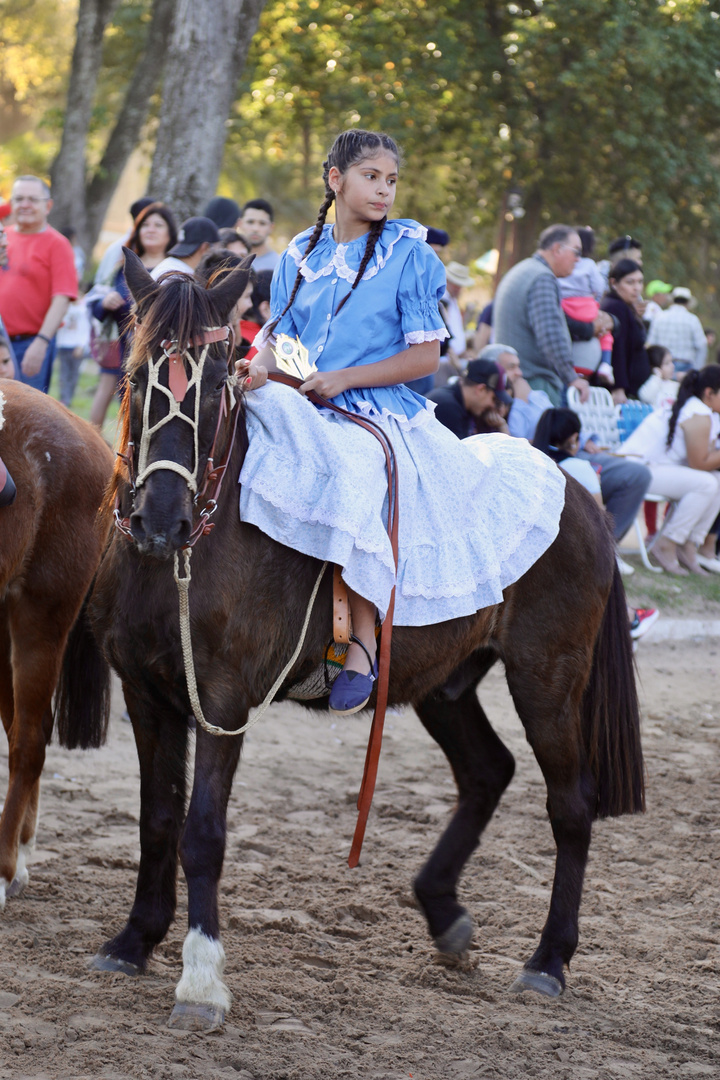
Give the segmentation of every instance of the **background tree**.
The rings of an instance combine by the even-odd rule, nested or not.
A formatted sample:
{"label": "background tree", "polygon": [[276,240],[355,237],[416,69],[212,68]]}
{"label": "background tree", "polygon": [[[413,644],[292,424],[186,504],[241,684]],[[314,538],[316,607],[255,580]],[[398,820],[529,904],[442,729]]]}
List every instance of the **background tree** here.
{"label": "background tree", "polygon": [[180,220],[197,213],[215,192],[222,162],[227,132],[226,123],[236,91],[236,76],[242,70],[265,0],[176,0],[176,13],[166,58],[162,106],[149,186],[151,192],[171,205]]}

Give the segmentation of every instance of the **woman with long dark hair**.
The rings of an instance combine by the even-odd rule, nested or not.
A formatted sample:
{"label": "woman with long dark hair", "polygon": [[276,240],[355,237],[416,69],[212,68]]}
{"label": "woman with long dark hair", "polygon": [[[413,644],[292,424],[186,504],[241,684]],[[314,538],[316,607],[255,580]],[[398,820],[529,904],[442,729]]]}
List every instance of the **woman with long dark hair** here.
{"label": "woman with long dark hair", "polygon": [[[112,366],[103,365],[90,412],[90,421],[101,429],[111,400],[116,391],[122,372],[122,364],[130,346],[129,319],[132,301],[125,282],[123,262],[121,259],[115,266],[102,296],[94,298],[89,305],[91,314],[111,335],[116,344],[112,354]],[[154,202],[145,207],[135,220],[134,228],[125,246],[139,255],[148,271],[158,265],[177,241],[177,227],[171,209],[161,202]]]}
{"label": "woman with long dark hair", "polygon": [[720,366],[709,365],[700,371],[691,370],[684,377],[671,412],[655,412],[644,421],[623,445],[623,454],[642,458],[651,469],[652,479],[648,492],[672,500],[676,504],[670,517],[651,549],[650,557],[666,571],[676,574],[720,572],[720,561],[715,556],[717,540],[717,517],[720,512],[720,450],[717,445],[720,434]]}
{"label": "woman with long dark hair", "polygon": [[635,304],[641,298],[643,283],[643,270],[635,260],[623,258],[611,269],[609,275],[609,288],[601,303],[601,309],[614,316],[617,321],[614,333],[611,359],[615,386],[613,397],[616,403],[624,403],[630,398],[636,398],[640,388],[650,376],[651,370],[645,347],[646,331],[643,321],[636,309]]}

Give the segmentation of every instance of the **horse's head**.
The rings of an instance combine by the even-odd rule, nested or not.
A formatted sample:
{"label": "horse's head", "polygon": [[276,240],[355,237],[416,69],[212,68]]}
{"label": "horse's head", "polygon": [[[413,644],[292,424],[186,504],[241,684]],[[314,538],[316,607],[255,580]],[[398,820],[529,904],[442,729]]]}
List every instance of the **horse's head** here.
{"label": "horse's head", "polygon": [[247,285],[252,257],[207,289],[187,275],[174,275],[156,283],[135,254],[125,249],[125,273],[127,285],[136,303],[136,324],[132,351],[127,365],[128,389],[124,402],[126,442],[125,456],[133,482],[129,526],[140,552],[166,559],[193,539],[195,505],[201,512],[218,458],[228,445],[238,398],[233,371],[233,335],[227,323],[229,315]]}

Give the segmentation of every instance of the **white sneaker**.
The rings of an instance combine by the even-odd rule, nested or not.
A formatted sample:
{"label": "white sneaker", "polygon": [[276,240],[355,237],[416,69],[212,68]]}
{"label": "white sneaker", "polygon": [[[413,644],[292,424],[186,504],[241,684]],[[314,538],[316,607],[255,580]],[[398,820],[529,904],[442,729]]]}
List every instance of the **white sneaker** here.
{"label": "white sneaker", "polygon": [[698,565],[709,571],[720,574],[720,559],[707,557],[698,553],[696,557]]}
{"label": "white sneaker", "polygon": [[616,554],[616,559],[619,571],[624,576],[629,576],[635,573],[635,568],[627,562],[621,558],[620,554]]}

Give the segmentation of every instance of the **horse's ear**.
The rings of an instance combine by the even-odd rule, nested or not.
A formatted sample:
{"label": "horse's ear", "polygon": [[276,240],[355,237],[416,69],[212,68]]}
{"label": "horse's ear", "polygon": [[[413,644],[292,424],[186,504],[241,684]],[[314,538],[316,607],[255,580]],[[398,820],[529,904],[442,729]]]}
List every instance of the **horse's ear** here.
{"label": "horse's ear", "polygon": [[256,255],[252,254],[245,257],[241,263],[232,271],[224,276],[218,284],[208,290],[208,296],[219,316],[221,321],[225,321],[240,297],[246,289],[250,274],[250,269]]}
{"label": "horse's ear", "polygon": [[138,255],[128,248],[123,247],[125,279],[129,290],[138,305],[159,287],[148,272]]}

